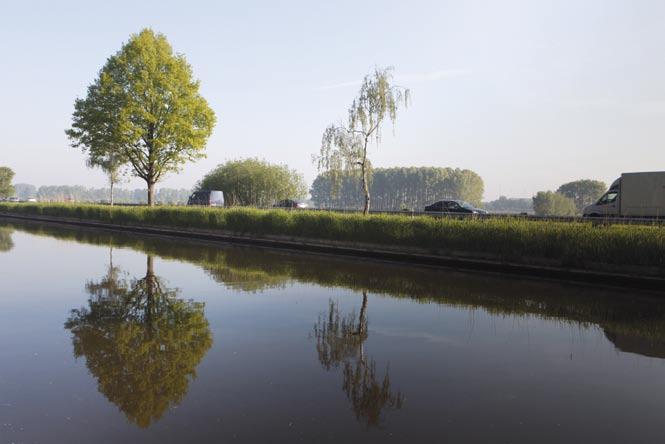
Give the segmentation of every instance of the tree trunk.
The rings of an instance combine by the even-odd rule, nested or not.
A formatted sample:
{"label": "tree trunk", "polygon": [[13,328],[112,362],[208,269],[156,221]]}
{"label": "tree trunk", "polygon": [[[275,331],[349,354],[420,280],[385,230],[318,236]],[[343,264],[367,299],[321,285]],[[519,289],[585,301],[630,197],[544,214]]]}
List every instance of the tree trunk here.
{"label": "tree trunk", "polygon": [[114,181],[112,180],[110,180],[110,206],[113,207],[114,203]]}
{"label": "tree trunk", "polygon": [[155,204],[155,183],[150,181],[147,181],[148,189],[148,205],[150,206],[154,206]]}
{"label": "tree trunk", "polygon": [[146,289],[146,295],[145,293],[146,301],[145,317],[147,325],[151,325],[153,317],[154,308],[155,304],[155,285],[154,264],[153,255],[147,255],[146,266],[146,275],[145,279]]}
{"label": "tree trunk", "polygon": [[361,164],[362,180],[363,189],[364,193],[364,201],[363,215],[368,215],[370,208],[370,197],[368,181],[367,174],[367,152],[368,138],[365,138],[364,148],[363,153],[363,160]]}
{"label": "tree trunk", "polygon": [[362,295],[363,293],[363,299],[360,311],[359,318],[359,322],[357,331],[357,335],[362,335],[365,331],[366,325],[366,314],[368,297],[367,296],[367,291],[363,290]]}

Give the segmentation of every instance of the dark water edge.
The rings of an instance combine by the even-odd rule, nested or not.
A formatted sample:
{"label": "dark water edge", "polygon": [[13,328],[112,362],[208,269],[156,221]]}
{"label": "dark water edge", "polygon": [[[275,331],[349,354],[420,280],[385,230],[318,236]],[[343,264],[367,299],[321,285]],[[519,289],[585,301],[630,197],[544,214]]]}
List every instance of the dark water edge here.
{"label": "dark water edge", "polygon": [[[8,313],[0,330],[0,370],[0,442],[115,442],[128,439],[132,442],[220,442],[418,442],[451,440],[455,442],[614,442],[656,442],[665,425],[665,303],[653,293],[403,266],[234,246],[220,246],[42,224],[0,224],[0,264],[16,276],[32,276],[32,283],[23,285],[5,274],[5,294],[0,303]],[[52,349],[70,349],[41,363],[62,369],[63,389],[39,386],[20,338],[9,340],[18,331],[34,327],[35,333],[26,333],[26,343],[41,344],[40,325],[57,325],[62,338]],[[69,268],[68,275],[92,266],[100,272],[72,284],[67,276],[44,278],[40,269],[60,261],[74,263],[78,251],[98,261]],[[44,293],[63,294],[46,300],[54,315],[30,316],[31,297],[41,302]],[[37,255],[25,274],[27,247]],[[56,419],[60,410],[77,410],[79,415]],[[123,270],[118,255],[134,265]],[[69,398],[66,387],[76,387],[76,396]]]}

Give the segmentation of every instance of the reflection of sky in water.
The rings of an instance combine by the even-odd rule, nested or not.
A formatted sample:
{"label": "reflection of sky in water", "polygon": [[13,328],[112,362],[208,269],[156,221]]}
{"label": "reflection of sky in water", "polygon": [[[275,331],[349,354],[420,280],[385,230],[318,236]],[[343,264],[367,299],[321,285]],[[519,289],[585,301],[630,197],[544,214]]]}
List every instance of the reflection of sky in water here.
{"label": "reflection of sky in water", "polygon": [[[293,441],[400,442],[466,441],[559,442],[575,435],[582,442],[654,442],[663,430],[662,413],[665,409],[665,362],[660,357],[663,304],[644,299],[625,300],[606,290],[434,271],[414,273],[399,267],[352,262],[248,249],[229,249],[223,258],[217,249],[159,239],[147,246],[155,256],[154,273],[184,301],[205,302],[204,313],[214,342],[196,365],[196,378],[190,379],[185,394],[145,430],[128,421],[125,413],[98,390],[98,380],[88,369],[85,355],[75,360],[71,332],[63,327],[71,311],[88,305],[87,281],[100,281],[108,272],[110,238],[101,236],[96,246],[13,230],[13,249],[0,255],[1,290],[0,303],[0,435],[13,441],[112,442],[221,442],[289,442]],[[326,370],[319,361],[313,327],[334,300],[341,315],[360,312],[362,300],[361,285],[368,286],[367,337],[362,343],[363,359],[374,362],[379,383],[389,368],[391,392],[404,396],[401,408],[383,408],[378,426],[369,426],[354,414],[355,405],[345,393],[343,368]],[[130,278],[141,279],[146,275],[146,253],[131,248],[130,238],[115,236],[112,263]],[[422,300],[390,296],[389,281],[413,278],[408,287]],[[164,258],[155,252],[160,244],[169,250]],[[235,279],[232,285],[223,285],[226,277]],[[194,254],[211,260],[203,264]]]}

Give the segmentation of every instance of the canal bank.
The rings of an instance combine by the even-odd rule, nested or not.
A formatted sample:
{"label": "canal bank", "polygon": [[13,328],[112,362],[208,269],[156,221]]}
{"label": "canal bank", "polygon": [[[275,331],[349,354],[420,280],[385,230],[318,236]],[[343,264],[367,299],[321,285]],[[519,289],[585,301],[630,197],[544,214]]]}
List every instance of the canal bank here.
{"label": "canal bank", "polygon": [[338,240],[308,238],[296,236],[257,234],[249,235],[242,233],[220,230],[206,230],[198,228],[175,228],[162,226],[109,223],[77,218],[22,214],[0,212],[0,217],[9,221],[16,220],[32,221],[142,234],[151,236],[186,239],[215,243],[229,243],[329,255],[335,255],[426,266],[470,270],[567,281],[581,282],[606,286],[617,286],[661,291],[665,289],[665,273],[658,267],[627,265],[620,266],[612,264],[587,262],[576,267],[566,266],[552,259],[523,256],[521,261],[511,261],[496,255],[467,251],[436,250],[401,246],[394,246]]}

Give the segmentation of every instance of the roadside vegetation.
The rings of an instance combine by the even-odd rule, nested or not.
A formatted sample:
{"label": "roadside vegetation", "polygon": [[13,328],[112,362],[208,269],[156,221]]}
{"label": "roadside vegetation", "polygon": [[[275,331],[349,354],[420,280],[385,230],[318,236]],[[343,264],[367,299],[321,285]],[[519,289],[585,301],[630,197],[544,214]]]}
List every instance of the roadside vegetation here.
{"label": "roadside vegetation", "polygon": [[423,216],[341,214],[325,212],[309,212],[239,208],[226,209],[181,207],[113,207],[96,205],[40,204],[18,204],[0,203],[0,213],[10,213],[75,218],[117,224],[226,231],[245,235],[283,235],[315,240],[342,241],[388,246],[413,247],[433,252],[454,253],[458,252],[473,255],[488,255],[501,260],[522,263],[532,263],[548,259],[554,265],[591,268],[598,264],[653,267],[662,271],[665,267],[665,229],[655,226],[610,225],[605,226],[588,223],[558,223],[496,218],[470,219],[435,218]]}

